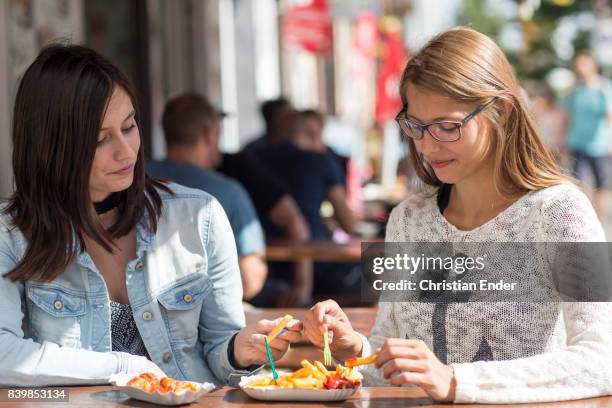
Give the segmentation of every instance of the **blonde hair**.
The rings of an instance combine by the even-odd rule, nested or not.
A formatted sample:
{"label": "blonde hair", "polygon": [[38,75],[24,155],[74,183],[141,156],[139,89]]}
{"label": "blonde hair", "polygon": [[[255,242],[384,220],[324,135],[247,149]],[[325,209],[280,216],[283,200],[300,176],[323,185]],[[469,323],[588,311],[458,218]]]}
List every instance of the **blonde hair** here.
{"label": "blonde hair", "polygon": [[[521,91],[511,66],[500,48],[486,35],[465,27],[457,27],[440,34],[429,41],[408,63],[404,71],[400,85],[400,92],[403,103],[407,105],[407,87],[411,84],[423,89],[446,95],[459,102],[481,104],[497,97],[497,102],[481,112],[494,128],[492,144],[494,151],[494,181],[497,191],[505,195],[523,191],[535,190],[570,181],[562,172],[543,143],[521,95]],[[443,183],[437,178],[432,168],[419,157],[412,140],[408,139],[411,161],[419,178],[428,185],[439,186]],[[510,106],[511,110],[503,125],[504,108],[501,100]]]}

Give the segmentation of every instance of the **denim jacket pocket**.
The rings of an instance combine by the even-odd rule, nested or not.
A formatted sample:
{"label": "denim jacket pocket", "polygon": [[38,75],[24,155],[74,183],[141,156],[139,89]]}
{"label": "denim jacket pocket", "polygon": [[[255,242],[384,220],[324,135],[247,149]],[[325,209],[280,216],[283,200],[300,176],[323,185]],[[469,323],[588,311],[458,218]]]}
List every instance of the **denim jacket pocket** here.
{"label": "denim jacket pocket", "polygon": [[165,323],[168,329],[168,333],[171,341],[175,343],[184,343],[195,344],[198,332],[199,318],[203,301],[206,295],[212,287],[212,283],[205,274],[196,273],[180,280],[158,294],[157,299],[161,305]]}
{"label": "denim jacket pocket", "polygon": [[36,341],[40,342],[47,341],[53,342],[62,346],[73,347],[79,347],[81,334],[81,321],[87,310],[87,301],[85,296],[71,293],[60,287],[51,285],[37,286],[32,285],[27,287],[27,293],[29,309],[29,323],[31,332]]}

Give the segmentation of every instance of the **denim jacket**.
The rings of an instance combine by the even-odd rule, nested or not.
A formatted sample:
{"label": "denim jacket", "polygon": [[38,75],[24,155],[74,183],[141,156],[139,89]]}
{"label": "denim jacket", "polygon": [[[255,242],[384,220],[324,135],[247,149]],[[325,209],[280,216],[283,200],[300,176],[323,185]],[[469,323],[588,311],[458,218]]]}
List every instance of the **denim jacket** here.
{"label": "denim jacket", "polygon": [[[246,323],[241,301],[242,289],[233,234],[223,209],[210,194],[175,184],[169,184],[175,195],[160,191],[163,207],[156,234],[151,234],[146,227],[146,216],[136,226],[137,257],[127,264],[126,277],[129,300],[139,332],[152,360],[170,377],[217,384],[234,383],[244,371],[235,370],[229,362],[227,350],[229,341]],[[109,294],[104,280],[87,252],[80,252],[59,277],[50,282],[13,282],[2,276],[15,266],[27,248],[22,235],[4,214],[0,219],[0,385],[44,385],[105,383],[113,373],[133,370],[144,357],[111,351],[110,308]]]}

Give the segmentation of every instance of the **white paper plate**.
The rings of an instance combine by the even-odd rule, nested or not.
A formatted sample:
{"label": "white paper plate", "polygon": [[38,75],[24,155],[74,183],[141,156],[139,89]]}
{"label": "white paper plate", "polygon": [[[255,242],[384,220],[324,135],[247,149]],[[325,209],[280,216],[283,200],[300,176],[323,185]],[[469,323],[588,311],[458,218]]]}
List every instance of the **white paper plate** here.
{"label": "white paper plate", "polygon": [[203,395],[215,389],[215,385],[211,383],[193,383],[200,388],[195,392],[191,391],[184,391],[180,393],[160,393],[156,391],[155,393],[149,393],[136,387],[126,386],[127,382],[139,374],[132,374],[120,373],[111,376],[108,381],[115,386],[119,390],[123,392],[133,399],[145,401],[161,405],[178,405],[191,403]]}
{"label": "white paper plate", "polygon": [[328,401],[344,401],[360,389],[360,387],[334,390],[306,389],[298,389],[294,388],[280,389],[272,387],[248,387],[247,384],[254,379],[263,376],[258,375],[254,376],[242,377],[239,385],[242,390],[253,399],[269,401],[317,401],[321,402]]}

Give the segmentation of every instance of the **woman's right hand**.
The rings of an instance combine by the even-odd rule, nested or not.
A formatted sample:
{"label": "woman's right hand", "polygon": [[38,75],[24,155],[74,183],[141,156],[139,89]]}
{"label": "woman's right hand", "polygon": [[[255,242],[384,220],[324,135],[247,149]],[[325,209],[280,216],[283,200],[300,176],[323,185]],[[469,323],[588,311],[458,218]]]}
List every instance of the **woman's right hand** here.
{"label": "woman's right hand", "polygon": [[153,373],[160,378],[166,377],[166,375],[162,369],[156,364],[143,356],[135,355],[123,352],[113,352],[120,360],[120,367],[119,371],[125,372],[129,374],[141,374],[147,372]]}
{"label": "woman's right hand", "polygon": [[146,366],[142,369],[146,370],[143,372],[149,372],[155,374],[158,378],[162,378],[167,377],[167,376],[163,370],[157,366],[154,362],[150,361],[144,357],[146,361]]}
{"label": "woman's right hand", "polygon": [[304,321],[304,334],[309,341],[318,348],[323,349],[323,332],[327,330],[331,350],[334,357],[341,360],[360,355],[363,348],[361,337],[353,329],[346,315],[335,301],[330,299],[316,304],[309,310]]}

